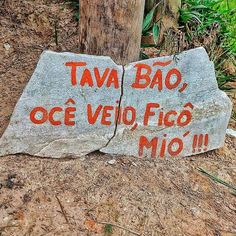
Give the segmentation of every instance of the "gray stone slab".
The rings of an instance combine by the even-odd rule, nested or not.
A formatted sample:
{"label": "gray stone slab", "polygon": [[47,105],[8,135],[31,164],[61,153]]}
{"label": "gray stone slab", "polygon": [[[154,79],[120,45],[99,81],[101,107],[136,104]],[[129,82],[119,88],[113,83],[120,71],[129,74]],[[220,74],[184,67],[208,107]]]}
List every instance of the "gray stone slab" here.
{"label": "gray stone slab", "polygon": [[[115,121],[108,125],[101,125],[101,113],[98,117],[98,122],[92,125],[88,122],[87,113],[87,105],[91,103],[93,114],[99,105],[106,106],[117,106],[117,101],[119,101],[121,92],[121,83],[123,70],[122,66],[118,66],[108,57],[101,57],[75,54],[71,53],[57,53],[46,50],[41,56],[36,69],[31,79],[27,85],[13,112],[10,124],[0,140],[0,155],[20,153],[26,153],[37,156],[58,158],[72,156],[81,156],[89,153],[104,147],[113,135],[115,128]],[[47,110],[48,116],[54,107],[59,107],[62,111],[56,111],[53,115],[54,120],[61,121],[61,125],[52,125],[48,120],[42,124],[36,124],[31,121],[30,114],[37,107],[42,107]],[[77,67],[77,85],[72,85],[71,77],[72,66],[65,66],[69,62],[86,62],[86,66]],[[103,86],[98,87],[94,75],[94,67],[98,68],[101,76],[107,68],[110,68]],[[118,79],[118,88],[114,88],[117,84],[111,83],[107,85],[107,81],[110,73],[113,69],[117,71]],[[91,71],[94,86],[90,87],[91,83],[89,72],[84,76],[90,81],[83,86],[79,85],[85,68]],[[40,110],[34,114],[36,119],[41,120],[43,112]],[[108,120],[115,120],[114,112]],[[67,126],[65,123],[65,114],[67,111]],[[69,115],[73,117],[73,113],[76,117],[68,119]],[[112,83],[112,77],[108,80]],[[74,125],[69,124],[74,121]],[[76,108],[75,112],[72,110]]]}
{"label": "gray stone slab", "polygon": [[[57,158],[82,156],[97,150],[107,153],[140,157],[163,157],[186,156],[200,153],[223,146],[227,127],[232,108],[232,104],[226,94],[218,89],[213,65],[203,47],[184,52],[177,56],[161,57],[133,63],[123,67],[115,64],[109,57],[88,56],[69,53],[57,53],[49,51],[44,52],[30,81],[26,87],[14,110],[10,123],[0,140],[0,156],[18,153],[26,153],[36,156]],[[82,62],[87,64],[77,64]]]}
{"label": "gray stone slab", "polygon": [[[130,64],[125,69],[123,92],[121,106],[125,111],[125,107],[132,106],[136,112],[136,120],[132,123],[131,110],[129,113],[129,121],[133,124],[125,125],[123,121],[118,124],[116,135],[109,144],[100,151],[111,154],[130,155],[139,157],[188,156],[200,153],[222,147],[224,143],[225,135],[232,108],[231,102],[224,92],[220,91],[217,86],[213,64],[210,60],[204,48],[198,48],[184,52],[177,56],[173,56],[151,59]],[[139,68],[142,68],[140,74],[142,79],[137,84],[136,80]],[[147,105],[152,103],[156,104],[151,106],[150,111],[155,114],[148,114]],[[145,76],[150,69],[150,84]],[[161,122],[162,113],[166,120],[166,125]],[[144,122],[145,113],[148,116],[148,124]],[[184,123],[186,117],[191,117],[190,122]],[[154,83],[155,73],[159,79]],[[178,83],[177,75],[181,78],[180,83]],[[160,86],[161,82],[161,76],[163,80],[162,86]]]}

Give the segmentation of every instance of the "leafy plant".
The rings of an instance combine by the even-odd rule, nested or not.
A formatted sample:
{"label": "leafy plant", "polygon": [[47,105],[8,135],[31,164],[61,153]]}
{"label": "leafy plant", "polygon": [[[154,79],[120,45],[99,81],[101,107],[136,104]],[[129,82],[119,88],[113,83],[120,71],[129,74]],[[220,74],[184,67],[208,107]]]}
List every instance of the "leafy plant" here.
{"label": "leafy plant", "polygon": [[[186,40],[190,42],[195,41],[201,42],[201,45],[207,48],[212,61],[214,61],[216,67],[216,71],[219,87],[224,90],[230,90],[234,88],[229,84],[236,81],[236,75],[228,72],[224,64],[230,63],[232,67],[236,65],[236,24],[235,26],[236,18],[236,0],[184,0],[182,8],[179,11],[180,15],[179,22],[186,35]],[[208,45],[205,44],[206,38],[210,38]]]}
{"label": "leafy plant", "polygon": [[154,6],[152,10],[149,12],[147,14],[144,18],[143,26],[142,31],[144,35],[147,34],[150,29],[153,25],[153,21],[155,14],[156,10],[156,6]]}
{"label": "leafy plant", "polygon": [[79,21],[80,16],[79,11],[80,3],[79,5],[79,0],[66,0],[64,1],[71,5],[72,9],[73,7],[74,12],[73,17],[74,15],[75,19]]}
{"label": "leafy plant", "polygon": [[205,33],[212,27],[219,27],[219,32],[222,37],[224,45],[230,47],[233,52],[236,53],[236,29],[235,25],[236,17],[236,8],[234,0],[184,0],[183,3],[183,7],[179,10],[180,14],[180,24],[186,26],[187,30],[191,30],[194,36]]}
{"label": "leafy plant", "polygon": [[105,224],[104,229],[105,236],[106,235],[111,235],[113,232],[113,226],[110,224]]}
{"label": "leafy plant", "polygon": [[144,17],[143,25],[142,30],[142,35],[144,36],[148,36],[152,35],[154,40],[155,44],[147,44],[149,45],[141,44],[142,48],[153,47],[155,47],[158,41],[159,35],[159,27],[157,23],[155,22],[154,21],[155,16],[156,12],[156,10],[159,4],[156,4]]}
{"label": "leafy plant", "polygon": [[159,27],[157,23],[154,23],[153,28],[153,36],[155,44],[157,44],[159,36]]}
{"label": "leafy plant", "polygon": [[[220,90],[221,89],[227,91],[234,89],[232,83],[236,81],[236,74],[232,68],[236,66],[236,0],[182,0],[182,6],[179,10],[179,30],[183,32],[183,39],[184,43],[183,47],[178,50],[180,51],[189,49],[198,46],[204,46],[207,50],[211,59],[214,63],[216,68],[216,74]],[[161,1],[154,1],[158,3],[150,11],[145,14],[143,24],[142,32],[143,36],[149,36],[153,37],[153,44],[141,44],[142,48],[157,47],[157,43],[160,36],[159,22],[155,22],[158,7]],[[172,40],[173,35],[166,34],[163,42],[168,44],[169,40]],[[146,59],[148,57],[143,50],[141,54],[141,59]],[[226,67],[231,67],[231,70],[230,70]],[[161,49],[163,45],[159,45]],[[147,42],[151,42],[148,39]]]}
{"label": "leafy plant", "polygon": [[234,110],[232,113],[232,118],[235,122],[236,120],[236,112]]}
{"label": "leafy plant", "polygon": [[143,52],[140,52],[140,60],[144,60],[149,59],[149,56]]}

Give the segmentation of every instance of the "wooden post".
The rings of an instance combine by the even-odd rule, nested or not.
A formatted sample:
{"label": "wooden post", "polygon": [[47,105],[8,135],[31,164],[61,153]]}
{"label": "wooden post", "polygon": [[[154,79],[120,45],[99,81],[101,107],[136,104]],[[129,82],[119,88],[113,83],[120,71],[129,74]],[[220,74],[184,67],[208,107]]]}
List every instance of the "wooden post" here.
{"label": "wooden post", "polygon": [[139,60],[142,26],[145,0],[114,0],[110,1],[104,0],[80,0],[80,18],[79,41],[79,47],[80,53],[83,53],[95,55],[106,55],[111,57],[117,64],[125,64]]}

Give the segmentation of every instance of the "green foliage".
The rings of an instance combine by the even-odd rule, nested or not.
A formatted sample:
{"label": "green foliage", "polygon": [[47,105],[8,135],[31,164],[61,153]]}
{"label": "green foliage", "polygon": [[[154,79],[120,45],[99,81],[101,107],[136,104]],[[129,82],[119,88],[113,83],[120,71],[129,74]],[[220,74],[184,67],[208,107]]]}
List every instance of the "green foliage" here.
{"label": "green foliage", "polygon": [[154,7],[150,12],[149,11],[145,17],[144,16],[143,26],[142,30],[143,34],[146,34],[150,29],[153,25],[153,21],[155,14],[156,10],[156,7]]}
{"label": "green foliage", "polygon": [[[236,79],[236,75],[234,75],[227,73],[227,69],[225,67],[225,63],[230,62],[232,66],[236,66],[236,62],[235,58],[236,54],[236,0],[183,0],[183,7],[179,10],[180,16],[179,21],[180,25],[184,26],[184,30],[186,34],[186,37],[189,42],[196,40],[200,42],[203,41],[204,43],[204,38],[210,37],[215,38],[213,43],[209,46],[208,50],[211,58],[214,62],[216,67],[216,74],[218,81],[219,87],[223,90],[230,90],[234,88],[229,85],[230,82],[234,82]],[[202,46],[206,46],[203,43]]]}
{"label": "green foliage", "polygon": [[234,110],[232,113],[232,118],[235,122],[236,120],[236,112]]}
{"label": "green foliage", "polygon": [[113,226],[110,224],[106,224],[104,227],[104,231],[105,235],[111,235],[113,232]]}
{"label": "green foliage", "polygon": [[72,15],[77,19],[75,20],[79,21],[80,17],[80,16],[79,12],[76,12]]}
{"label": "green foliage", "polygon": [[145,36],[153,35],[154,40],[155,44],[153,45],[142,45],[141,44],[142,48],[151,47],[155,47],[158,41],[159,35],[159,27],[157,23],[155,22],[154,21],[155,16],[156,12],[156,9],[158,5],[154,6],[144,17],[144,18],[142,30],[142,35]]}
{"label": "green foliage", "polygon": [[196,35],[203,34],[211,28],[214,27],[219,27],[220,34],[222,42],[222,46],[225,47],[230,48],[233,53],[236,53],[236,0],[183,0],[183,6],[180,10],[180,24],[186,26],[187,30],[192,32],[187,32],[190,40]]}
{"label": "green foliage", "polygon": [[140,60],[144,60],[149,59],[149,56],[143,52],[140,52]]}
{"label": "green foliage", "polygon": [[[183,8],[179,10],[180,14],[180,22],[184,24],[191,24],[193,23],[200,24],[202,23],[200,19],[201,14],[197,11],[196,10],[194,7],[189,7],[191,8]],[[204,7],[206,6],[202,6],[202,9],[206,8]],[[200,9],[200,6],[198,6],[199,8],[197,9]]]}
{"label": "green foliage", "polygon": [[[233,89],[231,82],[236,81],[236,75],[231,74],[233,70],[229,71],[226,65],[230,63],[230,67],[236,66],[236,0],[182,0],[182,6],[179,10],[179,21],[180,29],[184,34],[185,45],[183,49],[187,49],[198,46],[203,46],[207,49],[211,59],[215,63],[217,80],[218,80],[219,88],[227,91]],[[153,36],[154,42],[156,44],[141,44],[142,48],[156,47],[159,39],[160,31],[158,22],[155,22],[158,5],[157,3],[144,17],[142,36]],[[142,59],[146,59],[149,57],[142,51],[141,56]]]}
{"label": "green foliage", "polygon": [[79,9],[80,5],[79,4],[79,0],[65,0],[66,3],[70,4],[74,11],[74,14],[73,15],[78,22],[80,17],[79,13]]}
{"label": "green foliage", "polygon": [[158,42],[159,36],[159,27],[157,23],[154,23],[153,27],[152,31],[153,29],[153,35],[155,44],[159,43]]}

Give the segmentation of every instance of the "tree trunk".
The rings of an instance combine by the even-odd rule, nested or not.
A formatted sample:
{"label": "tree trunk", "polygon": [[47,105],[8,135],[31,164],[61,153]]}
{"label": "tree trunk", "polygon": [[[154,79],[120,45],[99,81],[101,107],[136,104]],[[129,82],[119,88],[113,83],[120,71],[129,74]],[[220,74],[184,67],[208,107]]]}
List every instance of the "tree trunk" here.
{"label": "tree trunk", "polygon": [[79,41],[79,48],[81,53],[96,55],[106,55],[111,57],[115,62],[123,65],[131,62],[139,60],[143,16],[145,0],[114,0],[110,1],[104,0],[80,0],[80,18]]}

